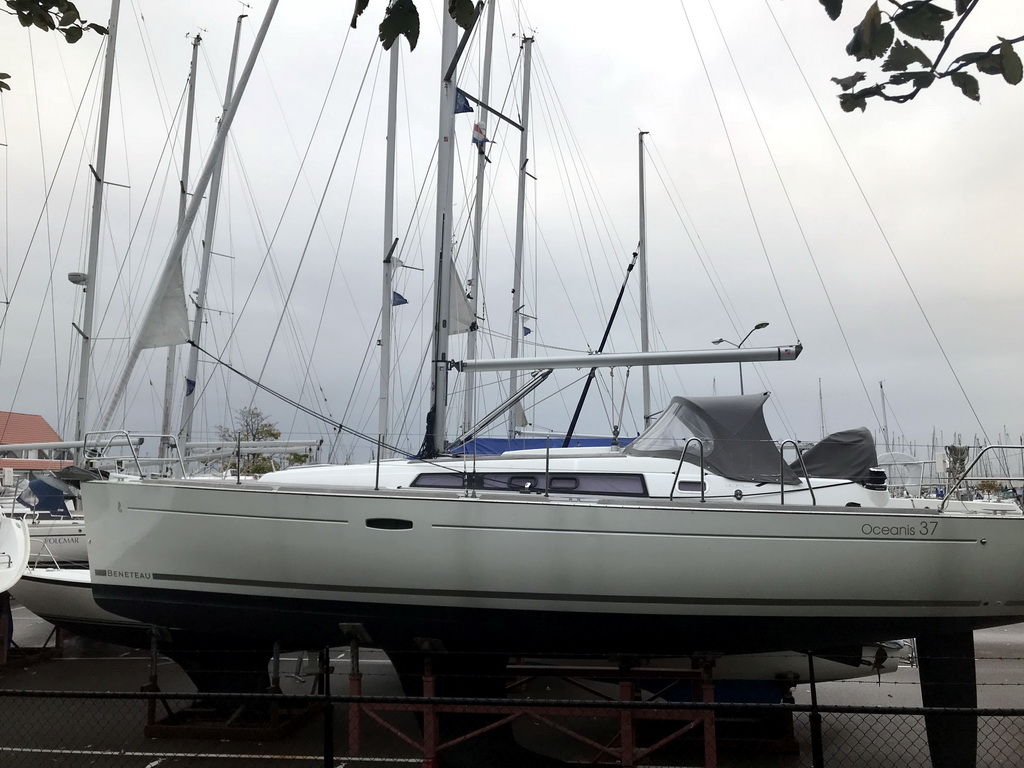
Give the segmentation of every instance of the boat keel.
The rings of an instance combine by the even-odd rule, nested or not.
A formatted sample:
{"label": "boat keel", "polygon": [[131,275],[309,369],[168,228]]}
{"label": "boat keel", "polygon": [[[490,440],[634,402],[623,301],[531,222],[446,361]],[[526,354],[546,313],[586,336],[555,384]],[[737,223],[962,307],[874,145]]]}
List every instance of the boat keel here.
{"label": "boat keel", "polygon": [[[923,707],[934,707],[968,709],[977,709],[977,687],[974,640],[972,631],[946,634],[918,636],[917,645]],[[974,768],[977,763],[977,714],[939,714],[925,714],[927,733],[933,768]]]}

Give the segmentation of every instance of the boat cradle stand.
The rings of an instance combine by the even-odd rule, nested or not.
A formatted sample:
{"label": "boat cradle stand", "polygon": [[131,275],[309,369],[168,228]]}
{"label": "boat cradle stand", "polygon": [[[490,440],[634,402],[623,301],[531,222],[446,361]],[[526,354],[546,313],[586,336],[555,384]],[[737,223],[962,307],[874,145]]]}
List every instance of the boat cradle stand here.
{"label": "boat cradle stand", "polygon": [[[198,698],[182,709],[173,709],[165,698],[155,697],[146,699],[147,715],[144,734],[147,738],[204,739],[231,741],[265,741],[282,739],[309,721],[321,708],[321,704],[304,699],[299,702],[289,702],[286,697],[279,698],[254,697],[228,698],[232,705],[227,708],[218,706],[211,696],[205,699]],[[149,682],[141,687],[141,692],[160,693],[157,673],[159,658],[158,643],[162,632],[154,626],[151,631]],[[280,694],[280,647],[275,643],[271,664],[271,678],[267,694]],[[314,687],[323,687],[323,676],[330,673],[320,669],[314,681]],[[163,710],[162,716],[158,716],[158,701]],[[218,697],[222,704],[226,699]]]}
{"label": "boat cradle stand", "polygon": [[[712,662],[695,664],[692,670],[639,668],[624,661],[617,670],[609,667],[562,667],[537,664],[512,664],[505,669],[517,679],[507,687],[511,692],[531,679],[543,677],[569,677],[617,679],[617,699],[604,696],[606,706],[585,707],[586,716],[617,721],[618,731],[611,743],[601,743],[566,725],[564,720],[580,717],[581,703],[560,701],[547,705],[526,699],[439,699],[436,695],[437,679],[434,674],[434,657],[444,651],[436,641],[420,639],[423,652],[422,698],[384,701],[351,701],[347,704],[349,757],[357,758],[363,751],[362,728],[365,719],[383,728],[420,753],[423,768],[437,768],[441,751],[522,719],[545,725],[590,749],[601,759],[613,759],[618,765],[631,768],[661,748],[699,727],[703,729],[702,741],[705,768],[718,768],[714,708],[638,707],[639,695],[638,681],[642,678],[671,679],[676,682],[688,681],[693,686],[694,702],[709,703],[713,702]],[[487,725],[446,742],[441,741],[440,717],[455,715],[492,715],[497,718]],[[638,744],[637,727],[642,721],[676,722],[680,725],[646,747]],[[359,641],[356,633],[350,633],[349,697],[362,697],[362,674],[359,667]],[[411,712],[421,716],[422,740],[403,731],[383,716],[392,712]]]}
{"label": "boat cradle stand", "polygon": [[0,594],[0,668],[26,667],[44,661],[63,656],[64,631],[57,627],[52,628],[42,646],[35,647],[21,646],[13,638],[14,627],[10,601],[11,597],[7,591]]}

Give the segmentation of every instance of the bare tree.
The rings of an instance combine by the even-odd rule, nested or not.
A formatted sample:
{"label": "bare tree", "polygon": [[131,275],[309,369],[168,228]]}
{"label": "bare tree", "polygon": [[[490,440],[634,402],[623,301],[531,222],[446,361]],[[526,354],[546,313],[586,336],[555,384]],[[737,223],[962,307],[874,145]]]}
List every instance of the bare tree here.
{"label": "bare tree", "polygon": [[[281,433],[274,422],[257,407],[241,407],[236,413],[235,425],[231,427],[221,426],[217,428],[219,438],[226,442],[237,441],[246,442],[279,440]],[[236,456],[224,469],[237,469],[240,475],[261,475],[287,465],[305,463],[308,457],[301,453],[281,454],[250,453],[241,455],[241,467]]]}

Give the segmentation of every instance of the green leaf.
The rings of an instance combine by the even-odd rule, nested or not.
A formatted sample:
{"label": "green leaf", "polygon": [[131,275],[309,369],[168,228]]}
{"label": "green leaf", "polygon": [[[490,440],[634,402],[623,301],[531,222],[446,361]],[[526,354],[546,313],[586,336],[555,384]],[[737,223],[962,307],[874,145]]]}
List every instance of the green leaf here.
{"label": "green leaf", "polygon": [[1020,58],[1009,41],[1003,39],[1000,46],[999,53],[1002,59],[1003,69],[1002,75],[1008,84],[1015,85],[1019,84],[1024,78],[1024,69],[1022,69],[1022,63]]}
{"label": "green leaf", "polygon": [[882,71],[904,71],[912,64],[920,64],[927,69],[932,66],[931,60],[918,47],[898,39],[893,45],[885,62],[882,67]]}
{"label": "green leaf", "polygon": [[866,108],[866,97],[854,94],[845,93],[839,95],[840,105],[844,112],[852,112],[858,108],[863,112]]}
{"label": "green leaf", "polygon": [[831,78],[843,91],[848,91],[855,87],[857,84],[865,79],[865,73],[861,72],[857,72],[852,75],[844,78],[839,78],[835,77]]}
{"label": "green leaf", "polygon": [[83,34],[83,28],[76,26],[71,26],[62,30],[68,43],[72,44],[80,40]]}
{"label": "green leaf", "polygon": [[923,89],[929,87],[937,77],[931,72],[900,72],[895,74],[890,78],[889,83],[896,85],[901,85],[911,83],[917,89]]}
{"label": "green leaf", "polygon": [[417,43],[420,31],[420,25],[419,14],[412,0],[395,0],[388,9],[384,18],[379,27],[379,37],[385,50],[389,50],[399,35],[404,35],[409,42],[410,50],[414,50]]}
{"label": "green leaf", "polygon": [[938,41],[944,40],[945,34],[943,23],[953,18],[953,13],[923,0],[913,0],[904,4],[899,12],[891,18],[902,33],[910,37],[923,40]]}
{"label": "green leaf", "polygon": [[0,80],[10,79],[10,75],[7,73],[0,73]]}
{"label": "green leaf", "polygon": [[962,72],[956,72],[951,75],[951,82],[962,91],[964,95],[973,100],[980,101],[979,84],[977,79],[972,75]]}
{"label": "green leaf", "polygon": [[476,16],[476,6],[473,0],[448,0],[448,12],[461,28],[466,29],[472,24]]}
{"label": "green leaf", "polygon": [[356,0],[353,15],[351,21],[351,28],[356,28],[358,17],[365,11],[368,6],[369,0]]}
{"label": "green leaf", "polygon": [[883,87],[879,84],[850,93],[839,94],[840,106],[846,112],[851,112],[856,109],[865,110],[867,98],[879,96],[883,93]]}
{"label": "green leaf", "polygon": [[984,56],[977,60],[976,64],[979,72],[989,75],[999,75],[1003,74],[1003,61],[1000,55],[993,53]]}
{"label": "green leaf", "polygon": [[108,28],[95,23],[88,23],[87,28],[101,35],[105,35],[109,34]]}
{"label": "green leaf", "polygon": [[33,24],[40,29],[46,31],[50,31],[56,28],[56,26],[52,18],[48,12],[43,10],[38,10],[32,13],[33,20]]}
{"label": "green leaf", "polygon": [[964,54],[956,58],[951,65],[952,68],[961,63],[968,65],[976,63],[988,57],[990,54],[986,52],[972,52],[970,53]]}
{"label": "green leaf", "polygon": [[834,21],[838,18],[841,12],[843,0],[819,0],[819,1],[826,11],[831,20]]}
{"label": "green leaf", "polygon": [[863,20],[854,30],[854,35],[845,51],[859,60],[880,58],[893,43],[894,31],[890,23],[882,23],[877,1],[869,9]]}
{"label": "green leaf", "polygon": [[80,20],[78,9],[75,5],[68,3],[59,20],[59,26],[66,27],[74,24]]}
{"label": "green leaf", "polygon": [[0,82],[0,92],[2,92],[6,90],[11,90],[10,85],[5,82]]}

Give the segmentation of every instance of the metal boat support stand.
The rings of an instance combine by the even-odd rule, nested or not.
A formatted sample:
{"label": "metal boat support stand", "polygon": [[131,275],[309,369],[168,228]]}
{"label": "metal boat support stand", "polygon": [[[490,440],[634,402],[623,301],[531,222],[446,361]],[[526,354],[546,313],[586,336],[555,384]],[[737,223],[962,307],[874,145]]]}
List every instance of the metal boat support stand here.
{"label": "metal boat support stand", "polygon": [[34,647],[20,646],[13,637],[14,626],[9,593],[3,591],[0,595],[0,668],[11,667],[23,667],[54,658],[63,656],[64,632],[58,627],[52,628],[42,646]]}
{"label": "metal boat support stand", "polygon": [[[362,624],[355,624],[341,623],[340,627],[345,638],[349,640],[350,656],[349,687],[349,696],[362,696],[362,675],[360,666],[359,647],[371,643],[371,639]],[[361,747],[360,705],[356,703],[349,703],[348,708],[348,729],[349,749],[351,754],[359,754]]]}
{"label": "metal boat support stand", "polygon": [[[143,692],[160,692],[158,679],[160,629],[154,626],[149,629],[150,639],[150,650],[149,681],[139,689]],[[151,697],[147,702],[147,730],[157,723],[157,715],[156,711],[157,699]],[[168,718],[174,714],[166,700],[160,699]]]}
{"label": "metal boat support stand", "polygon": [[[283,738],[305,723],[322,708],[320,703],[292,703],[284,699],[259,700],[254,707],[252,698],[239,697],[237,706],[231,711],[211,706],[209,700],[197,699],[181,710],[173,710],[166,699],[156,697],[147,699],[147,719],[143,734],[148,738],[178,738],[211,739],[231,741],[263,741]],[[158,667],[160,658],[159,643],[171,641],[162,628],[152,627],[151,635],[149,682],[140,688],[144,692],[159,692]],[[280,645],[275,643],[270,661],[271,677],[267,693],[280,695]],[[324,688],[324,674],[322,666],[315,685]],[[164,711],[162,719],[157,718],[157,700],[163,705]],[[329,704],[329,686],[326,698]]]}
{"label": "metal boat support stand", "polygon": [[[436,768],[443,751],[507,726],[520,719],[544,725],[591,749],[603,759],[610,759],[627,768],[632,768],[658,750],[699,727],[703,727],[704,768],[718,768],[714,709],[638,708],[634,706],[639,697],[638,680],[659,679],[691,683],[695,703],[713,702],[712,661],[697,659],[692,670],[635,667],[624,661],[617,670],[606,667],[577,667],[517,664],[508,666],[505,671],[518,678],[510,690],[534,678],[549,677],[618,680],[618,698],[602,696],[609,703],[619,702],[624,705],[586,708],[587,718],[603,718],[618,722],[618,735],[611,745],[598,742],[566,725],[564,720],[579,717],[581,709],[576,702],[561,701],[546,705],[535,700],[518,700],[437,698],[437,679],[435,675],[435,657],[445,653],[428,640],[419,639],[423,654],[422,698],[411,698],[406,701],[349,704],[349,755],[356,759],[362,752],[361,728],[365,717],[420,753],[423,768]],[[485,726],[443,742],[439,725],[441,717],[494,715]],[[638,744],[636,728],[640,721],[676,721],[682,724],[647,747]],[[383,716],[393,712],[411,712],[419,715],[422,723],[422,740],[404,732]],[[351,657],[348,694],[359,697],[362,691],[357,638],[350,636]],[[599,695],[597,691],[582,684],[583,688]]]}

